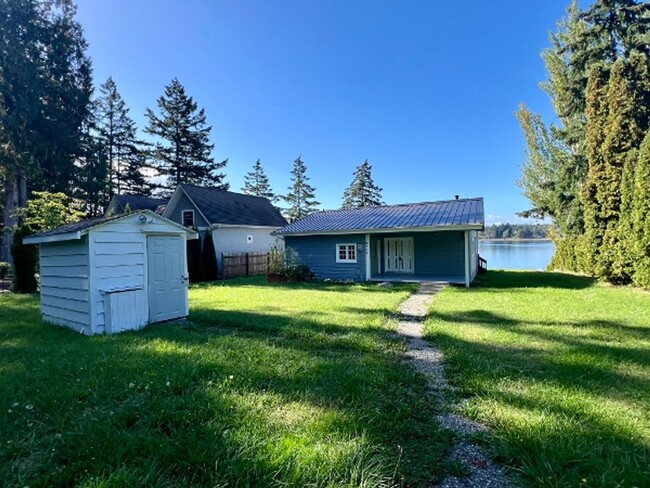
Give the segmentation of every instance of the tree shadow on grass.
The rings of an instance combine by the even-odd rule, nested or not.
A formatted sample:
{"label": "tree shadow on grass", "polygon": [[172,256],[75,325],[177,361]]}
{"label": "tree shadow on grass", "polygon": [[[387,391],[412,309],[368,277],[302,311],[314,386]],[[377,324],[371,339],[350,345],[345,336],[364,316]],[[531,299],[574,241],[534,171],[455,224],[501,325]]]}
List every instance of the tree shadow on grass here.
{"label": "tree shadow on grass", "polygon": [[[573,322],[532,322],[515,320],[486,310],[472,310],[459,313],[441,313],[433,310],[430,315],[437,325],[428,337],[444,350],[452,383],[460,383],[465,394],[475,396],[476,400],[470,404],[481,420],[492,423],[497,441],[490,443],[502,460],[515,467],[526,484],[538,486],[577,486],[582,479],[595,480],[602,486],[642,486],[650,477],[650,454],[647,435],[638,427],[647,410],[650,386],[647,374],[626,374],[624,367],[629,364],[636,371],[650,371],[650,351],[641,345],[634,345],[634,339],[648,339],[648,330],[616,321],[592,320]],[[473,337],[469,331],[458,333],[458,329],[467,326],[485,328],[486,332],[501,331],[507,334],[503,338]],[[596,328],[605,331],[604,338],[566,333],[556,327]],[[632,345],[612,343],[607,340],[608,332],[626,335]],[[624,409],[617,416],[617,403]]]}
{"label": "tree shadow on grass", "polygon": [[18,404],[12,413],[0,413],[0,478],[18,483],[49,485],[93,484],[155,486],[173,485],[282,486],[378,485],[383,482],[423,485],[442,475],[450,438],[434,420],[436,407],[427,399],[423,378],[401,363],[400,343],[380,327],[342,326],[308,318],[257,313],[219,311],[196,308],[188,325],[158,324],[138,332],[114,336],[80,337],[74,332],[35,322],[24,329],[32,348],[15,352],[12,359],[22,366],[10,375],[0,375],[0,406]]}
{"label": "tree shadow on grass", "polygon": [[495,291],[505,289],[532,288],[584,289],[594,286],[596,280],[590,277],[572,274],[555,272],[521,271],[491,270],[484,274],[478,275],[470,290],[476,289],[482,291],[494,289]]}

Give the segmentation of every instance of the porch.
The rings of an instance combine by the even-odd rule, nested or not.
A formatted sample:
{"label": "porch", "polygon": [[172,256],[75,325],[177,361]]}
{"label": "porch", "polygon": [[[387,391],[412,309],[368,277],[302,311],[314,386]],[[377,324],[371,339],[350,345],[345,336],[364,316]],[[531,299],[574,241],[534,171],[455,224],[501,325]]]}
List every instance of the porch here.
{"label": "porch", "polygon": [[431,274],[396,273],[379,273],[371,276],[369,281],[378,282],[401,282],[405,283],[416,282],[442,282],[455,285],[465,285],[465,275]]}

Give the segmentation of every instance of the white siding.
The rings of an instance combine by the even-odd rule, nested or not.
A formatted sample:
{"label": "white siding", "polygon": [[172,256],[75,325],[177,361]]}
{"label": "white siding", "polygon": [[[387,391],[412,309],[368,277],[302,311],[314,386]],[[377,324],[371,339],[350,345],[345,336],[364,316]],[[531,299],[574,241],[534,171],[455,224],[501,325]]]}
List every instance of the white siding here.
{"label": "white siding", "polygon": [[48,243],[40,244],[41,304],[41,311],[44,320],[55,324],[67,326],[86,334],[90,334],[89,271],[89,262],[87,238],[80,240]]}
{"label": "white siding", "polygon": [[[112,332],[106,329],[108,306],[113,305],[113,319],[117,322],[124,320],[124,308],[127,304],[133,308],[131,314],[136,317],[148,317],[148,301],[146,297],[146,251],[145,247],[146,237],[143,231],[143,225],[138,222],[137,215],[130,219],[124,219],[90,230],[90,243],[92,270],[92,289],[91,294],[93,314],[93,332]],[[125,289],[134,292],[140,290],[141,294],[128,293]]]}
{"label": "white siding", "polygon": [[[213,238],[219,271],[220,273],[222,268],[221,255],[231,253],[254,252],[268,252],[274,244],[284,250],[284,240],[270,234],[279,228],[273,227],[257,228],[247,227],[221,227],[213,230]],[[249,242],[248,236],[252,236],[252,242]]]}

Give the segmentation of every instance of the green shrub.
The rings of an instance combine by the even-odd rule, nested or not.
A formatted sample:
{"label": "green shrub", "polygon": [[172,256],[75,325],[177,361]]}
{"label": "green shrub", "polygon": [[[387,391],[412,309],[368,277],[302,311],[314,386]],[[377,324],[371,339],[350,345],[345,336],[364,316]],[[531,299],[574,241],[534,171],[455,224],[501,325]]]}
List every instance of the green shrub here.
{"label": "green shrub", "polygon": [[34,245],[27,245],[23,244],[23,238],[31,234],[31,229],[24,225],[17,228],[14,235],[11,247],[11,251],[14,265],[13,286],[13,291],[19,293],[32,293],[37,291],[38,285],[36,274],[38,258],[38,248]]}
{"label": "green shrub", "polygon": [[6,277],[10,268],[10,264],[6,262],[0,262],[0,279],[4,280]]}

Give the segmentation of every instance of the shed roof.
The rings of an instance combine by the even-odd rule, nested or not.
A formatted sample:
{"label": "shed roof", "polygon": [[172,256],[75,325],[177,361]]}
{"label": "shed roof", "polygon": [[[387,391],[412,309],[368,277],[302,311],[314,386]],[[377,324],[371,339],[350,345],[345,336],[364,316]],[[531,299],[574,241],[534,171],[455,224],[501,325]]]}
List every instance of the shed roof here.
{"label": "shed roof", "polygon": [[101,226],[113,221],[124,219],[138,214],[148,216],[153,219],[159,219],[178,228],[186,232],[193,238],[197,235],[194,231],[153,212],[149,210],[141,210],[131,213],[125,213],[113,216],[93,218],[70,224],[64,225],[52,230],[35,234],[22,239],[25,244],[34,244],[79,239],[91,229]]}
{"label": "shed roof", "polygon": [[113,210],[117,213],[124,213],[128,207],[131,211],[142,210],[150,210],[155,212],[160,206],[165,206],[169,200],[167,199],[156,198],[138,195],[132,195],[123,194],[119,195],[114,195],[111,200],[107,209],[107,211]]}
{"label": "shed roof", "polygon": [[184,192],[211,225],[221,224],[230,225],[281,227],[287,224],[286,220],[268,199],[229,191],[217,188],[210,188],[181,184],[176,191],[163,215],[168,215],[173,209],[175,199],[180,191]]}
{"label": "shed roof", "polygon": [[484,226],[484,219],[483,198],[468,198],[452,200],[348,209],[317,212],[279,229],[276,233],[282,235],[338,234],[340,233],[365,232],[401,231],[417,229],[421,230],[470,229],[482,230]]}

